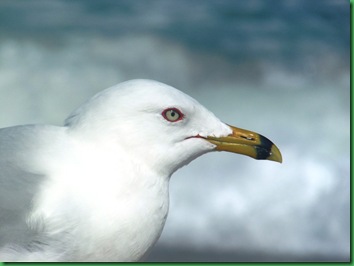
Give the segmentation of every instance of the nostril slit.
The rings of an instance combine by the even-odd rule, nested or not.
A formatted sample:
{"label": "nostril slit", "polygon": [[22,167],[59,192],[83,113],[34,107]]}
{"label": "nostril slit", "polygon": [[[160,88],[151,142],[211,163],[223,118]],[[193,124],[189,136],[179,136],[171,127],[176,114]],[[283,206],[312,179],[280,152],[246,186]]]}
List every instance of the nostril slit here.
{"label": "nostril slit", "polygon": [[240,137],[247,140],[255,140],[255,138],[254,137],[250,137],[244,136],[241,135]]}

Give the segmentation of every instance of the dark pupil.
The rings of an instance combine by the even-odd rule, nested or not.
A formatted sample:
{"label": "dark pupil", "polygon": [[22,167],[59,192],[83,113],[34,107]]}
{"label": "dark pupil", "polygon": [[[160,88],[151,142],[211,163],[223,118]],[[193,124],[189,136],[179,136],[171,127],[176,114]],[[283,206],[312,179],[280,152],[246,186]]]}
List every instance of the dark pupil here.
{"label": "dark pupil", "polygon": [[171,116],[174,117],[176,113],[173,111],[171,111]]}

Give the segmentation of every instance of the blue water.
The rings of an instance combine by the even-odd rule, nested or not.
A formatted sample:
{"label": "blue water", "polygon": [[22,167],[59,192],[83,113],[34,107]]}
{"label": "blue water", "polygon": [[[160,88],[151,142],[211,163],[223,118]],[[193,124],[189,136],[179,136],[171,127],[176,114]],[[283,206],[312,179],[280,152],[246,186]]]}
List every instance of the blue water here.
{"label": "blue water", "polygon": [[60,124],[71,111],[93,94],[116,83],[133,78],[149,78],[168,83],[191,95],[227,123],[260,132],[275,142],[283,153],[284,163],[260,162],[232,154],[216,153],[203,156],[175,174],[171,181],[171,206],[168,221],[154,253],[163,248],[218,252],[264,254],[322,259],[327,256],[343,259],[349,258],[349,92],[349,1],[343,0],[310,1],[306,0],[249,0],[245,1],[217,0],[172,0],[129,1],[97,0],[30,0],[1,0],[0,8],[0,127],[28,123],[47,123]]}
{"label": "blue water", "polygon": [[248,1],[218,0],[167,1],[161,0],[144,1],[80,0],[52,1],[35,0],[30,2],[26,1],[12,1],[6,0],[1,3],[0,29],[3,33],[33,37],[78,34],[117,36],[136,34],[151,34],[174,40],[190,48],[201,49],[208,51],[216,51],[233,58],[254,58],[274,56],[288,58],[312,48],[318,45],[322,47],[332,47],[343,55],[348,55],[349,33],[349,1],[339,0],[310,1],[304,0],[288,0],[284,1],[274,0],[252,0]]}

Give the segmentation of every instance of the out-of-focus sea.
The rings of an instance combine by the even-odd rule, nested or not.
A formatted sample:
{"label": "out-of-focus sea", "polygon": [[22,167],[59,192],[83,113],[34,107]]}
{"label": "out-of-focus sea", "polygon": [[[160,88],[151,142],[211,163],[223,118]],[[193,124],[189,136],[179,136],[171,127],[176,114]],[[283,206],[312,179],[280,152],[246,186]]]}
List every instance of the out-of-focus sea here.
{"label": "out-of-focus sea", "polygon": [[350,257],[350,138],[349,9],[349,0],[310,1],[306,0],[152,0],[148,1],[108,0],[0,0],[0,127],[31,123],[50,123],[59,125],[71,111],[94,93],[127,79],[138,78],[155,79],[176,87],[195,98],[227,123],[261,133],[275,142],[283,154],[283,164],[266,161],[256,161],[249,158],[227,153],[212,153],[199,158],[173,175],[170,186],[170,212],[163,234],[147,260],[152,261],[348,261]]}

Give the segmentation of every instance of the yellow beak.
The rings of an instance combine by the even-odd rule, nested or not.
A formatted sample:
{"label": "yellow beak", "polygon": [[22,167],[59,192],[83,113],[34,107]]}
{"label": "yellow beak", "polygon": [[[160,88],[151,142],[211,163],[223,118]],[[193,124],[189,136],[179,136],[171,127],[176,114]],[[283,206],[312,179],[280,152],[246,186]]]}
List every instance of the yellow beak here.
{"label": "yellow beak", "polygon": [[229,136],[216,138],[218,137],[207,136],[206,140],[216,145],[216,150],[221,151],[225,151],[242,154],[256,159],[265,160],[270,160],[282,163],[282,156],[279,150],[276,145],[272,143],[269,139],[257,133],[250,131],[230,126],[232,132]]}

